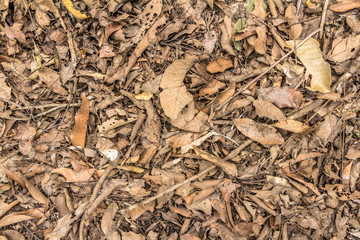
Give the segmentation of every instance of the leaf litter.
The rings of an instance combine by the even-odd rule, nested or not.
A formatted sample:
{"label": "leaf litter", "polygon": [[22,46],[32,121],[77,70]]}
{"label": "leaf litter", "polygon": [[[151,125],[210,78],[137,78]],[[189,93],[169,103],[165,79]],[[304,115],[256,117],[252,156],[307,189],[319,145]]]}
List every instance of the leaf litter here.
{"label": "leaf litter", "polygon": [[326,1],[286,1],[282,0],[220,1],[207,0],[85,1],[70,0],[16,1],[0,1],[1,27],[0,78],[0,237],[6,239],[245,239],[352,239],[360,236],[357,208],[360,197],[360,177],[359,74],[360,70],[358,0]]}

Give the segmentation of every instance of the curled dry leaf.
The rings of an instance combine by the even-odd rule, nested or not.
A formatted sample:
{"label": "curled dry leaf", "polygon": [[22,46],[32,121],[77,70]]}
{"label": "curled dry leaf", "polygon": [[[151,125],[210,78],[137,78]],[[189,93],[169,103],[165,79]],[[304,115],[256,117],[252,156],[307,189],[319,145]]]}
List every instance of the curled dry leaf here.
{"label": "curled dry leaf", "polygon": [[245,118],[241,119],[234,119],[233,121],[238,130],[243,134],[251,139],[264,145],[283,144],[284,140],[281,135],[277,132],[275,128],[271,126],[255,122],[254,120],[248,118]]}
{"label": "curled dry leaf", "polygon": [[18,133],[17,138],[19,141],[19,148],[21,153],[25,155],[26,155],[30,153],[32,149],[32,140],[34,139],[36,132],[36,128],[33,127],[26,124],[19,124],[18,127]]}
{"label": "curled dry leaf", "polygon": [[234,67],[233,66],[233,61],[229,60],[231,59],[221,58],[217,58],[217,59],[209,63],[207,67],[207,71],[210,71],[208,72],[213,73],[224,72],[226,69]]}
{"label": "curled dry leaf", "polygon": [[272,120],[276,120],[281,121],[286,119],[286,117],[282,111],[270,102],[262,100],[256,100],[252,102],[256,110],[256,114],[260,117],[266,117]]}
{"label": "curled dry leaf", "polygon": [[289,131],[296,133],[299,133],[307,131],[307,130],[311,128],[309,126],[297,121],[293,120],[282,120],[284,121],[280,121],[274,124],[274,127],[280,128]]}
{"label": "curled dry leaf", "polygon": [[258,90],[258,94],[260,98],[270,102],[276,105],[277,107],[282,108],[289,107],[294,108],[298,108],[300,104],[303,100],[303,96],[301,92],[297,91],[292,88],[288,87],[271,87],[269,88],[262,88]]}
{"label": "curled dry leaf", "polygon": [[75,17],[79,20],[84,20],[88,18],[89,18],[89,16],[85,14],[84,14],[79,11],[75,9],[74,10],[73,4],[71,0],[62,0],[62,2],[69,12]]}
{"label": "curled dry leaf", "polygon": [[345,12],[351,10],[351,9],[360,8],[360,1],[358,0],[342,0],[341,2],[331,5],[329,9],[336,12]]}
{"label": "curled dry leaf", "polygon": [[353,37],[351,37],[351,36],[343,40],[333,48],[330,58],[330,60],[340,63],[345,61],[349,59],[355,58],[359,54],[360,48],[360,35]]}
{"label": "curled dry leaf", "polygon": [[81,146],[83,149],[85,146],[86,135],[87,125],[87,121],[89,117],[89,104],[85,94],[81,94],[82,102],[81,106],[78,112],[76,113],[75,118],[75,124],[73,129],[70,134],[70,138],[73,146]]}
{"label": "curled dry leaf", "polygon": [[319,43],[313,38],[308,39],[302,46],[296,47],[300,42],[299,40],[295,41],[287,41],[286,45],[292,49],[296,48],[296,54],[297,56],[306,68],[308,74],[311,74],[311,80],[309,90],[323,92],[323,93],[331,91],[330,84],[331,86],[331,72],[330,65],[323,58],[322,54],[320,50]]}

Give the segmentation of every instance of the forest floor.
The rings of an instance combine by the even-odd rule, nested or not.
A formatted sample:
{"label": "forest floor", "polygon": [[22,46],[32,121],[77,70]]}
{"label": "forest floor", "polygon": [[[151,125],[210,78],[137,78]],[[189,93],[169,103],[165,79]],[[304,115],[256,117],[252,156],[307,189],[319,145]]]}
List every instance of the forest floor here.
{"label": "forest floor", "polygon": [[0,239],[20,240],[25,239],[197,240],[204,239],[360,239],[360,161],[360,90],[360,1],[356,0],[266,0],[137,0],[78,1],[64,0],[0,0],[0,38]]}

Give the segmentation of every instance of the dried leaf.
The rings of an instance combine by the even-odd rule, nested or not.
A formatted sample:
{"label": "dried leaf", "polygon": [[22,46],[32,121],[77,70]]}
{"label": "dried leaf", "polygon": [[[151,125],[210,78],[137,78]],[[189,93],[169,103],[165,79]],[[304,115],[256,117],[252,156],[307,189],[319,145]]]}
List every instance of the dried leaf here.
{"label": "dried leaf", "polygon": [[330,60],[340,63],[358,56],[360,49],[360,35],[353,37],[351,36],[343,40],[333,48],[330,56]]}
{"label": "dried leaf", "polygon": [[3,30],[3,32],[10,40],[14,40],[15,39],[21,43],[26,44],[26,38],[25,34],[21,31],[21,28],[24,26],[22,25],[24,24],[15,22],[10,28],[6,23],[4,24],[5,26]]}
{"label": "dried leaf", "polygon": [[235,125],[241,133],[253,140],[260,143],[264,145],[283,144],[284,140],[281,135],[277,133],[276,129],[268,125],[258,123],[248,118],[245,118],[241,119],[235,119],[233,120]]}
{"label": "dried leaf", "polygon": [[26,124],[19,124],[18,127],[18,134],[16,138],[19,140],[19,147],[22,154],[27,155],[30,153],[33,147],[32,145],[32,141],[34,138],[36,134],[36,128],[33,127]]}
{"label": "dried leaf", "polygon": [[42,69],[38,70],[39,77],[41,81],[45,82],[48,87],[54,92],[64,96],[68,95],[68,92],[62,87],[62,83],[60,77],[60,76],[58,73],[51,69],[45,68],[46,69]]}
{"label": "dried leaf", "polygon": [[66,178],[66,182],[86,182],[90,180],[94,174],[96,170],[95,169],[91,169],[85,170],[78,172],[73,171],[72,169],[66,168],[57,168],[59,169],[55,169],[50,173],[57,173],[62,175]]}
{"label": "dried leaf", "polygon": [[11,98],[11,89],[6,83],[5,78],[4,78],[0,76],[0,94],[1,98],[5,99],[6,100],[10,100]]}
{"label": "dried leaf", "polygon": [[210,31],[205,34],[204,47],[205,52],[209,53],[210,54],[212,53],[215,47],[216,41],[217,43],[218,36],[216,32],[217,31]]}
{"label": "dried leaf", "polygon": [[296,47],[300,42],[299,40],[295,41],[287,41],[286,45],[292,49],[296,48],[296,54],[297,56],[306,68],[309,75],[310,73],[312,78],[311,80],[309,89],[313,91],[317,91],[325,93],[331,91],[330,84],[331,86],[331,72],[330,65],[324,60],[321,52],[319,47],[319,43],[313,38],[308,39],[302,46]]}
{"label": "dried leaf", "polygon": [[68,10],[71,14],[79,20],[84,20],[90,17],[86,15],[75,9],[74,10],[73,4],[71,0],[62,0],[62,2],[64,5]]}
{"label": "dried leaf", "polygon": [[152,98],[153,94],[148,92],[143,92],[137,95],[135,95],[135,98],[138,100],[148,101],[149,100]]}
{"label": "dried leaf", "polygon": [[359,158],[360,158],[360,144],[354,144],[350,146],[348,151],[345,157],[349,159],[355,160]]}
{"label": "dried leaf", "polygon": [[258,93],[259,97],[276,105],[277,107],[282,108],[289,107],[294,108],[298,108],[303,99],[302,93],[293,89],[294,88],[286,87],[281,88],[279,87],[272,87],[268,88],[262,88],[258,90]]}
{"label": "dried leaf", "polygon": [[260,117],[266,117],[272,120],[276,120],[281,121],[286,119],[286,117],[282,111],[271,103],[267,101],[261,100],[256,100],[252,102],[256,110],[256,114]]}
{"label": "dried leaf", "polygon": [[257,53],[261,54],[265,54],[266,52],[267,47],[266,44],[267,37],[266,33],[267,31],[265,26],[259,26],[261,27],[256,27],[255,30],[257,37],[254,36],[254,35],[247,38],[247,42],[251,45],[250,46],[254,48]]}
{"label": "dried leaf", "polygon": [[296,133],[301,133],[306,131],[311,128],[310,127],[300,122],[293,120],[282,120],[284,121],[280,121],[274,124],[274,127],[280,128],[289,131]]}
{"label": "dried leaf", "polygon": [[203,88],[201,88],[199,92],[199,96],[209,95],[209,96],[213,95],[219,91],[219,89],[220,89],[226,86],[226,84],[222,82],[218,81],[214,79],[213,79],[207,83]]}
{"label": "dried leaf", "polygon": [[145,240],[145,237],[141,234],[137,234],[133,232],[125,232],[121,231],[121,240]]}
{"label": "dried leaf", "polygon": [[7,215],[0,219],[0,228],[16,223],[33,219],[38,219],[44,216],[44,212],[43,214],[44,209],[39,209],[31,209],[24,211],[18,212],[14,212]]}
{"label": "dried leaf", "polygon": [[342,0],[341,2],[334,4],[328,8],[331,10],[337,12],[345,12],[351,10],[351,9],[360,8],[360,1],[356,0]]}
{"label": "dried leaf", "polygon": [[295,6],[291,5],[289,5],[285,12],[285,17],[289,18],[288,19],[288,23],[292,26],[290,28],[289,35],[292,40],[299,38],[302,33],[302,27],[297,18],[296,15],[297,10]]}
{"label": "dried leaf", "polygon": [[224,72],[226,69],[234,67],[233,66],[233,61],[229,60],[231,59],[221,58],[217,58],[217,59],[209,63],[207,67],[207,71],[210,71],[208,72],[213,73]]}
{"label": "dried leaf", "polygon": [[75,116],[75,122],[74,127],[70,134],[70,138],[73,146],[81,146],[83,149],[85,146],[86,135],[87,127],[87,121],[89,117],[89,104],[87,99],[84,93],[82,95],[81,93],[82,103],[80,108],[78,111]]}
{"label": "dried leaf", "polygon": [[163,90],[160,94],[160,102],[166,116],[168,116],[172,121],[176,119],[185,106],[189,104],[193,100],[193,96],[189,93],[184,85],[183,81],[185,76],[187,72],[194,63],[195,59],[193,58],[188,58],[186,59],[176,60],[166,69],[164,73],[161,81],[160,86]]}

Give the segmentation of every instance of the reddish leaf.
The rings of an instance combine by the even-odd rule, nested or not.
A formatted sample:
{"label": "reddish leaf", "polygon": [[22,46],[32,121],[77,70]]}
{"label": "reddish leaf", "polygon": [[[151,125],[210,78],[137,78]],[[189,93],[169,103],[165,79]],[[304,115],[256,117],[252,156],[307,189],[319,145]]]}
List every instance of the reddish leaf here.
{"label": "reddish leaf", "polygon": [[70,138],[73,146],[80,146],[83,148],[85,147],[85,143],[87,126],[87,121],[89,117],[89,104],[85,94],[82,94],[81,97],[82,99],[82,103],[80,108],[78,112],[76,113],[75,118],[75,124],[73,129],[70,134]]}
{"label": "reddish leaf", "polygon": [[301,93],[289,87],[271,87],[269,88],[262,88],[258,90],[259,97],[272,103],[273,103],[280,108],[290,107],[293,108],[298,108],[300,104],[303,100],[303,97]]}

